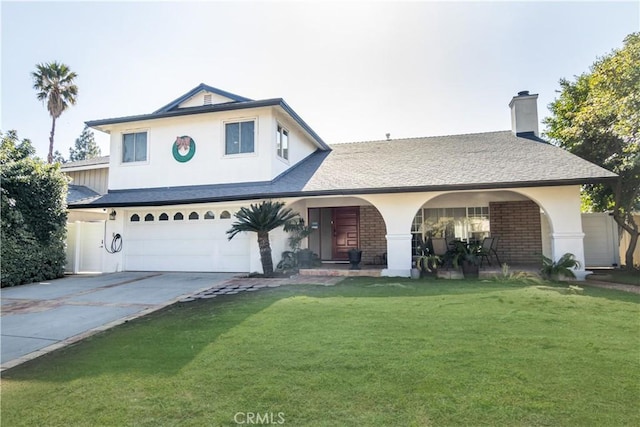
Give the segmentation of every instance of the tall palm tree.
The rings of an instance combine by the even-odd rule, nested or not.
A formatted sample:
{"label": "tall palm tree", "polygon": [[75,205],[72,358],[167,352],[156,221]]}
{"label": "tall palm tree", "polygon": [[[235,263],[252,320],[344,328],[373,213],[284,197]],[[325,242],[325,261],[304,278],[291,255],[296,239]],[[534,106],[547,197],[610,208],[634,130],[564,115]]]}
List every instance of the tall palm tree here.
{"label": "tall palm tree", "polygon": [[52,126],[49,141],[49,150],[47,159],[48,163],[53,163],[53,155],[54,139],[56,119],[66,110],[69,105],[75,105],[78,88],[74,83],[77,74],[71,71],[67,65],[54,61],[50,63],[42,63],[36,65],[36,71],[32,72],[32,76],[34,83],[33,87],[37,92],[37,99],[45,103],[48,111],[52,119]]}
{"label": "tall palm tree", "polygon": [[250,208],[244,207],[234,214],[236,220],[227,232],[229,241],[241,232],[256,232],[257,234],[261,260],[264,276],[270,276],[273,274],[273,264],[272,255],[269,238],[269,232],[283,225],[289,221],[300,215],[289,208],[283,208],[286,203],[280,202],[264,201],[259,204],[251,204]]}

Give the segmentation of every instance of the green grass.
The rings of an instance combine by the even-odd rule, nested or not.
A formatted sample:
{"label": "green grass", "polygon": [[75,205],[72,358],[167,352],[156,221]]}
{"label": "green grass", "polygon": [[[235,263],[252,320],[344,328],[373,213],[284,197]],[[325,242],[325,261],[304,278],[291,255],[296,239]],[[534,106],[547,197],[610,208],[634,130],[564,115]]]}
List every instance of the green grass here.
{"label": "green grass", "polygon": [[348,280],[334,287],[294,286],[176,305],[5,372],[2,383],[2,425],[11,426],[235,426],[235,413],[273,414],[271,420],[293,426],[472,426],[489,425],[522,426],[619,426],[640,424],[639,295],[588,287],[580,294],[572,294],[562,287],[507,283],[360,278]]}

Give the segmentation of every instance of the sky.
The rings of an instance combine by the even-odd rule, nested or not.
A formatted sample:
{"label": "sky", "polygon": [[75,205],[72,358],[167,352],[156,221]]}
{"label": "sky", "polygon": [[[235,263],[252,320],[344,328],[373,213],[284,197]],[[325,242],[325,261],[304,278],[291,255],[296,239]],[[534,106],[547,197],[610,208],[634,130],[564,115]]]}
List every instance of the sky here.
{"label": "sky", "polygon": [[[45,106],[36,99],[31,73],[39,62],[62,61],[77,73],[78,99],[56,122],[55,146],[66,158],[85,121],[150,113],[202,83],[252,99],[282,98],[306,121],[327,144],[384,139],[386,132],[397,138],[473,133],[510,129],[509,100],[523,89],[538,94],[539,120],[549,115],[548,105],[557,97],[558,80],[585,73],[596,59],[622,46],[625,36],[640,29],[640,1],[620,2],[425,2],[373,1],[149,2],[14,2],[2,0],[0,4],[1,26],[1,92],[0,131],[16,130],[20,138],[30,138],[41,158],[46,158],[51,121]],[[109,135],[94,131],[103,154],[109,154]]]}

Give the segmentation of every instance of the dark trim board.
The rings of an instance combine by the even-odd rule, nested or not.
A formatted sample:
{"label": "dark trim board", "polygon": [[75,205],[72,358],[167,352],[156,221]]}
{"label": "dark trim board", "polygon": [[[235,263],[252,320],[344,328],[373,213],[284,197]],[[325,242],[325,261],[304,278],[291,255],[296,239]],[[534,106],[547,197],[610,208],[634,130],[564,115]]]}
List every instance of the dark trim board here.
{"label": "dark trim board", "polygon": [[[224,186],[225,195],[216,195],[201,197],[190,197],[180,196],[181,192],[195,193],[202,192],[214,192],[218,189],[222,189],[222,185],[183,187],[152,189],[118,190],[110,192],[94,202],[86,203],[70,204],[68,209],[151,206],[165,206],[200,203],[207,203],[280,198],[326,196],[352,196],[362,194],[384,194],[444,191],[493,190],[515,188],[538,187],[545,187],[602,183],[617,179],[617,177],[609,178],[575,179],[548,181],[491,183],[434,186],[400,187],[349,189],[324,190],[308,191],[303,190],[295,191],[270,191],[269,186],[276,186],[276,183],[267,183],[243,184],[244,189],[255,187],[267,187],[264,192],[247,192],[243,194],[233,192],[233,184]],[[110,202],[108,195],[132,195],[136,193],[147,195],[155,191],[163,191],[164,198],[146,200],[142,198],[120,202],[116,200]],[[166,197],[174,193],[176,198]]]}

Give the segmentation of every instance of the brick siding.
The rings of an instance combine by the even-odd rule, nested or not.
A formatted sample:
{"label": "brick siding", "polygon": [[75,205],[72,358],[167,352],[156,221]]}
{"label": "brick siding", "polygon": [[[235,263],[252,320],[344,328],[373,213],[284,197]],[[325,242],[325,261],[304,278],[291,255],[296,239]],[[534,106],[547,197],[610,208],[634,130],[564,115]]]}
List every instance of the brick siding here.
{"label": "brick siding", "polygon": [[534,201],[511,201],[509,202],[493,202],[489,203],[490,213],[490,227],[491,235],[499,238],[497,251],[501,261],[510,265],[529,264],[540,264],[542,251],[540,208]]}
{"label": "brick siding", "polygon": [[386,227],[383,218],[377,209],[372,206],[360,206],[360,227],[359,232],[360,248],[363,252],[362,257],[363,264],[373,264],[375,256],[376,258],[387,252],[386,231]]}

